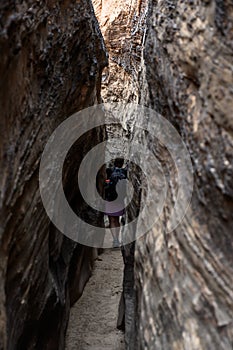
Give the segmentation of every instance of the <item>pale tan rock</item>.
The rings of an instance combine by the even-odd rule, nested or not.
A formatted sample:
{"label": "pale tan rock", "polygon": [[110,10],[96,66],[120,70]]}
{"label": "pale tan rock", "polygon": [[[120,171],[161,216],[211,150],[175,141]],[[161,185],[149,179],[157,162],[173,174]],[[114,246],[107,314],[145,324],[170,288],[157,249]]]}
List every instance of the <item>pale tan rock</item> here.
{"label": "pale tan rock", "polygon": [[97,18],[99,22],[109,56],[109,67],[105,68],[102,79],[102,97],[104,102],[133,101],[138,101],[140,92],[139,83],[139,76],[143,42],[144,38],[145,21],[147,10],[147,0],[119,1],[115,0],[111,1],[106,0],[102,1],[98,0],[93,0],[93,4]]}

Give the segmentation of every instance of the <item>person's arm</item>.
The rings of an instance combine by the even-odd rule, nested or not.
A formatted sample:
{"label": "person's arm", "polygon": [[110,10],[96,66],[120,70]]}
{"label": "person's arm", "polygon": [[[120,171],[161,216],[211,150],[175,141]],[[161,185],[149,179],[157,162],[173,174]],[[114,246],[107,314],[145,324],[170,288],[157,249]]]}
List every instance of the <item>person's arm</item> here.
{"label": "person's arm", "polygon": [[107,179],[109,179],[111,175],[113,170],[111,169],[113,168],[106,168]]}

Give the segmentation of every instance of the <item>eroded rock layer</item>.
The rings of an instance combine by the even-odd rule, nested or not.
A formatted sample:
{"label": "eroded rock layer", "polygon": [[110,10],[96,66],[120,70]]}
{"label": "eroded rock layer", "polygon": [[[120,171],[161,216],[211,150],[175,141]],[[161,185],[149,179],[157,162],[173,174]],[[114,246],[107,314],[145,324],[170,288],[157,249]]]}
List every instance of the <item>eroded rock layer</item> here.
{"label": "eroded rock layer", "polygon": [[142,48],[145,37],[145,22],[147,11],[147,0],[115,0],[111,1],[105,0],[93,0],[93,4],[95,11],[106,45],[109,56],[109,66],[104,69],[102,80],[102,89],[101,94],[104,102],[134,101],[138,102],[140,92],[139,87],[139,75],[141,67]]}
{"label": "eroded rock layer", "polygon": [[[110,64],[103,78],[103,93],[104,101],[135,101],[152,108],[168,120],[176,129],[190,152],[193,168],[194,184],[193,195],[189,211],[180,225],[172,233],[167,233],[167,226],[177,190],[176,170],[167,150],[147,134],[138,134],[137,129],[131,128],[130,142],[140,140],[148,149],[148,154],[143,155],[141,162],[147,163],[148,171],[153,174],[154,164],[149,162],[149,150],[155,155],[164,169],[169,191],[161,219],[150,233],[136,242],[135,253],[132,245],[124,249],[125,268],[124,283],[124,295],[126,303],[125,328],[127,349],[204,349],[231,349],[233,336],[232,251],[233,198],[232,177],[233,152],[232,123],[233,49],[232,45],[233,9],[231,1],[186,1],[151,0],[147,1],[115,2],[94,1],[95,8],[108,49],[110,58]],[[128,214],[134,216],[138,205],[136,201]],[[131,169],[132,179],[136,184],[138,180],[134,173],[135,169]],[[146,212],[142,219],[146,222],[148,218]],[[136,35],[133,28],[140,28]],[[147,19],[147,26],[145,31],[145,15]],[[188,186],[184,180],[183,187]]]}
{"label": "eroded rock layer", "polygon": [[188,349],[192,350],[209,349],[232,350],[233,328],[232,257],[233,193],[232,182],[233,172],[232,85],[233,49],[232,45],[233,21],[233,9],[231,1],[181,1],[173,2],[166,0],[156,1],[150,0],[147,27],[147,34],[144,53],[145,71],[141,88],[146,93],[141,102],[156,110],[175,126],[190,152],[194,174],[194,188],[190,209],[182,222],[173,232],[167,233],[167,225],[176,190],[173,180],[175,169],[169,162],[166,152],[158,152],[158,145],[152,144],[150,137],[145,137],[144,142],[170,173],[167,177],[170,190],[161,220],[157,226],[142,239],[136,242],[135,255],[135,273],[137,304],[136,334],[138,335],[138,349]]}
{"label": "eroded rock layer", "polygon": [[[38,179],[38,172],[40,157],[46,142],[53,131],[62,121],[76,111],[100,101],[100,90],[101,72],[107,61],[103,41],[93,10],[91,1],[37,1],[17,2],[9,0],[1,3],[0,38],[1,60],[0,64],[1,136],[0,166],[1,170],[0,183],[1,196],[0,271],[0,349],[62,349],[64,344],[64,335],[68,317],[70,304],[79,297],[90,272],[96,252],[90,248],[80,246],[61,235],[50,223],[40,199]],[[82,202],[77,202],[77,187],[75,182],[72,187],[73,176],[86,148],[102,140],[103,131],[90,134],[83,144],[76,147],[76,156],[68,161],[64,177],[64,186],[67,195],[74,206],[82,207]]]}

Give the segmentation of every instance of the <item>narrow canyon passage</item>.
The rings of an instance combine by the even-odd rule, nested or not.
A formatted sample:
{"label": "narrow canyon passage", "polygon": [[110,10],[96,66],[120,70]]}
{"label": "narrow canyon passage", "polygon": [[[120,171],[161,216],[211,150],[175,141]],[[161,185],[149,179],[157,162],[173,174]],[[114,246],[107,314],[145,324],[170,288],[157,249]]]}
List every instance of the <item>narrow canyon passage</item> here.
{"label": "narrow canyon passage", "polygon": [[[4,0],[0,6],[0,290],[0,350],[233,350],[233,181],[233,0],[84,0],[72,1],[36,0],[20,1]],[[106,230],[107,206],[95,207],[100,199],[92,195],[97,193],[104,199],[108,181],[107,169],[119,157],[124,158],[128,182],[123,229],[121,233],[122,250],[112,250],[114,233]],[[123,333],[117,329],[118,307],[123,289],[121,309]],[[42,157],[47,149],[49,157]]]}
{"label": "narrow canyon passage", "polygon": [[122,256],[120,250],[105,250],[103,254],[97,259],[93,273],[85,288],[82,296],[76,304],[71,309],[66,339],[66,350],[124,350],[124,336],[122,332],[116,328],[117,320],[118,307],[122,289],[123,267]]}

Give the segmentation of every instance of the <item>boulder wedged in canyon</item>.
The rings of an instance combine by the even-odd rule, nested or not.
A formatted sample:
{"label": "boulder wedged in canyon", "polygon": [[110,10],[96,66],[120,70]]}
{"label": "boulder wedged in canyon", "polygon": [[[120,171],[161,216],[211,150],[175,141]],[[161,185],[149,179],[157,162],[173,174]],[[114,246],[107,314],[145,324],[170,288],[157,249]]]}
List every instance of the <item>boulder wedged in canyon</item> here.
{"label": "boulder wedged in canyon", "polygon": [[[38,176],[40,157],[46,142],[53,131],[62,121],[73,113],[100,101],[100,93],[101,73],[107,62],[106,52],[98,24],[93,11],[91,1],[67,1],[60,3],[53,1],[39,1],[17,2],[8,0],[1,4],[0,43],[1,54],[0,71],[1,76],[0,89],[1,111],[1,142],[0,162],[1,168],[0,187],[1,191],[0,272],[0,349],[62,349],[64,345],[64,336],[68,318],[70,305],[79,297],[89,276],[96,253],[95,249],[81,246],[65,237],[50,223],[40,199]],[[84,144],[76,145],[78,152],[65,166],[63,183],[69,200],[75,205],[77,190],[77,185],[72,177],[87,148],[103,140],[104,129],[94,133],[90,133]],[[102,218],[97,216],[96,220],[100,222]],[[83,201],[76,205],[82,207]]]}
{"label": "boulder wedged in canyon", "polygon": [[184,219],[173,232],[167,233],[167,225],[176,190],[174,179],[175,169],[166,153],[161,151],[156,143],[152,144],[149,136],[144,142],[162,164],[166,164],[165,172],[171,171],[167,178],[170,191],[159,223],[144,237],[136,242],[135,251],[135,279],[137,306],[136,323],[137,346],[128,347],[132,349],[204,349],[232,350],[233,329],[232,256],[233,195],[232,180],[233,172],[232,85],[233,49],[232,45],[233,9],[231,1],[156,1],[150,0],[147,24],[147,33],[144,52],[144,62],[145,66],[141,89],[143,93],[140,102],[154,109],[172,123],[180,134],[190,153],[193,166],[194,185],[191,205]]}

